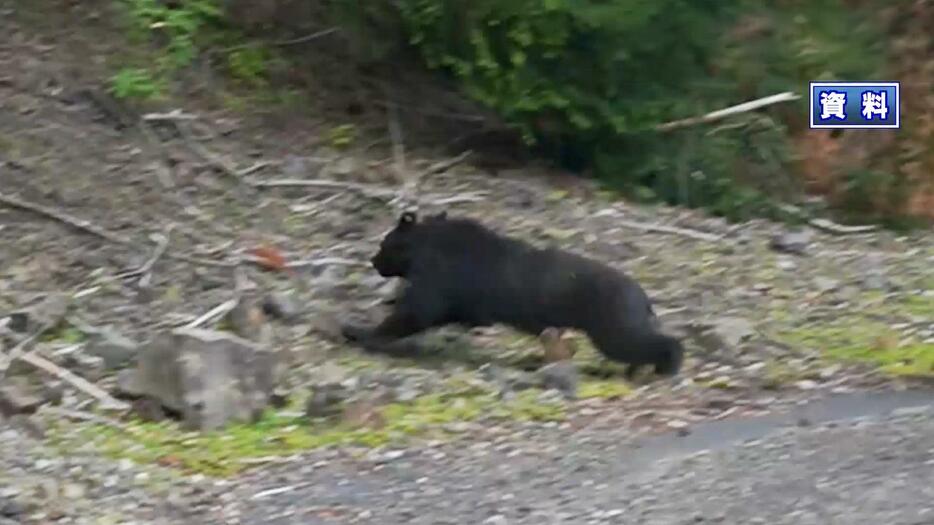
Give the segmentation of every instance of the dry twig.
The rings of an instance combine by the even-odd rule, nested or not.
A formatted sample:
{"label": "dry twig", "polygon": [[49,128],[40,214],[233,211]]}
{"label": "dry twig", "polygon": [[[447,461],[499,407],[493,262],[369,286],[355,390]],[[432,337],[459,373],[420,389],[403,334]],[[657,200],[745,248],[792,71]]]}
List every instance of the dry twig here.
{"label": "dry twig", "polygon": [[806,219],[809,225],[826,232],[839,235],[872,233],[880,228],[875,225],[842,225],[826,219],[820,218],[811,218],[802,210],[796,206],[792,205],[781,205],[780,209],[789,214],[801,218]]}
{"label": "dry twig", "polygon": [[131,240],[108,231],[86,220],[76,218],[63,212],[39,204],[30,202],[15,196],[0,193],[0,202],[11,207],[17,208],[39,214],[71,226],[109,241],[116,244],[127,246],[132,246],[133,244]]}
{"label": "dry twig", "polygon": [[657,224],[649,224],[619,219],[617,219],[614,223],[624,227],[649,232],[667,233],[710,242],[717,242],[722,240],[723,236],[698,231],[675,227]]}
{"label": "dry twig", "polygon": [[42,370],[71,385],[101,402],[101,408],[109,410],[125,410],[129,408],[129,405],[112,397],[108,393],[81,377],[33,352],[29,352],[19,357],[19,359],[32,365],[37,368]]}
{"label": "dry twig", "polygon": [[206,323],[220,318],[234,309],[239,304],[239,297],[235,297],[218,305],[196,319],[185,325],[185,328],[196,328]]}
{"label": "dry twig", "polygon": [[[130,239],[111,232],[86,220],[77,218],[60,211],[10,195],[0,193],[0,203],[16,208],[35,213],[60,222],[119,245],[131,247],[135,247],[135,243]],[[236,263],[203,259],[182,254],[165,253],[164,256],[170,258],[199,265],[226,268],[233,267]]]}
{"label": "dry twig", "polygon": [[800,96],[791,92],[784,92],[778,94],[750,101],[719,110],[708,113],[704,115],[683,119],[661,124],[655,127],[655,131],[665,131],[716,121],[728,116],[747,112],[778,103],[800,99]]}
{"label": "dry twig", "polygon": [[167,113],[149,113],[142,116],[143,121],[177,121],[179,120],[186,121],[197,120],[197,115],[185,113],[178,108]]}
{"label": "dry twig", "polygon": [[137,434],[136,429],[117,420],[94,413],[45,405],[39,409],[42,413],[49,413],[67,419],[96,423],[111,427],[133,435]]}

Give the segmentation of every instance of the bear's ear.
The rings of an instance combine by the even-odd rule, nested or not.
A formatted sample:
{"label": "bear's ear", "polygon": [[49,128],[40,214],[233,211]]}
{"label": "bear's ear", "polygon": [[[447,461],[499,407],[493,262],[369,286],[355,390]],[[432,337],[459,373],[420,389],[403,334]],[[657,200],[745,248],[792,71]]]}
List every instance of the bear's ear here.
{"label": "bear's ear", "polygon": [[412,211],[405,211],[400,217],[398,224],[398,226],[402,227],[406,227],[414,225],[417,221],[417,216],[416,212]]}

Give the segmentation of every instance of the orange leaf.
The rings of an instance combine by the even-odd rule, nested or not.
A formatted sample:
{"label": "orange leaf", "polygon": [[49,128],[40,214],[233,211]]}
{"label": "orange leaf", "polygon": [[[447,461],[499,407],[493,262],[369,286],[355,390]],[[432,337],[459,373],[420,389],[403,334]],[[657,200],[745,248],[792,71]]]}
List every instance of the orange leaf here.
{"label": "orange leaf", "polygon": [[278,249],[267,245],[249,249],[249,253],[258,258],[257,264],[269,270],[279,271],[288,270],[286,263],[286,259]]}

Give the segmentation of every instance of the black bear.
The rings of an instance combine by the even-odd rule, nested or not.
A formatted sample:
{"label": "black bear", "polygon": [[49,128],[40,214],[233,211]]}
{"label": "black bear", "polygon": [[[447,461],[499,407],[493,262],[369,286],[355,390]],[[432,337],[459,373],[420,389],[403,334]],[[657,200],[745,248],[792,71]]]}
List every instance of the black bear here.
{"label": "black bear", "polygon": [[657,319],[646,293],[632,278],[603,263],[555,248],[539,248],[529,243],[503,236],[471,219],[449,217],[443,213],[419,220],[414,212],[404,212],[395,226],[382,240],[378,252],[370,262],[382,277],[402,277],[407,285],[396,301],[390,315],[374,328],[345,323],[341,330],[345,337],[372,350],[386,349],[389,343],[431,328],[451,324],[472,327],[502,324],[532,335],[538,335],[548,327],[582,330],[605,357],[629,365],[626,374],[630,379],[642,365],[653,365],[657,375],[675,375],[680,371],[684,350],[678,339],[659,332]]}

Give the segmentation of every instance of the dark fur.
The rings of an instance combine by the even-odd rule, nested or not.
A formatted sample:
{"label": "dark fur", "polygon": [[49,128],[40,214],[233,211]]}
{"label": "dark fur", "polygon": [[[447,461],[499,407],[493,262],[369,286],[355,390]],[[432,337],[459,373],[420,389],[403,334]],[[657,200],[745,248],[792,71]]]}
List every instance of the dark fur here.
{"label": "dark fur", "polygon": [[430,216],[419,222],[415,214],[408,211],[401,216],[396,227],[384,237],[372,263],[381,276],[405,278],[408,285],[389,316],[375,328],[344,325],[344,336],[373,348],[441,325],[456,324],[469,327],[503,324],[535,336],[550,327],[578,329],[586,333],[594,344],[607,358],[629,364],[627,374],[630,378],[642,365],[653,365],[657,374],[674,375],[679,372],[684,350],[679,340],[657,331],[658,323],[647,295],[633,279],[605,264],[555,248],[541,249],[527,243],[499,235],[475,221],[461,218],[447,218],[446,214]]}

